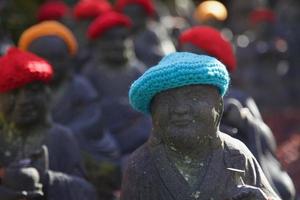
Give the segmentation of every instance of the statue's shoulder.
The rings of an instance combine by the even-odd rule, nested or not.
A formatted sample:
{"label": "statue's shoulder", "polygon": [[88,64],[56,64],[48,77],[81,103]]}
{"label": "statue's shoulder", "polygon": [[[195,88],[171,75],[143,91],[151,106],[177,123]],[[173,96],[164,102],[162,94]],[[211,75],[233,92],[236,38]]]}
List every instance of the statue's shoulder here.
{"label": "statue's shoulder", "polygon": [[247,164],[246,163],[250,160],[252,160],[254,156],[253,155],[243,142],[230,136],[229,135],[224,133],[219,133],[221,141],[222,139],[224,150],[224,156],[227,167],[233,168],[237,168],[243,170]]}
{"label": "statue's shoulder", "polygon": [[248,155],[250,152],[250,155],[252,155],[250,151],[245,144],[241,141],[237,139],[232,137],[229,135],[225,133],[219,133],[220,137],[224,145],[224,147],[227,151],[234,152],[240,152],[238,153]]}
{"label": "statue's shoulder", "polygon": [[94,99],[98,97],[97,91],[96,90],[89,80],[85,77],[81,75],[74,75],[72,79],[71,87],[70,89],[73,94],[72,98],[73,97],[74,99],[74,96],[81,99]]}
{"label": "statue's shoulder", "polygon": [[134,170],[140,171],[140,169],[145,169],[150,167],[148,166],[153,166],[153,165],[150,152],[148,143],[146,143],[140,147],[133,152],[130,156],[127,163],[127,168],[131,168],[129,169],[136,171]]}
{"label": "statue's shoulder", "polygon": [[67,145],[66,147],[71,145],[72,144],[73,144],[75,139],[73,134],[71,130],[67,127],[57,123],[53,123],[52,127],[49,130],[47,136],[47,140],[52,143],[55,143],[57,147],[58,146],[63,146]]}

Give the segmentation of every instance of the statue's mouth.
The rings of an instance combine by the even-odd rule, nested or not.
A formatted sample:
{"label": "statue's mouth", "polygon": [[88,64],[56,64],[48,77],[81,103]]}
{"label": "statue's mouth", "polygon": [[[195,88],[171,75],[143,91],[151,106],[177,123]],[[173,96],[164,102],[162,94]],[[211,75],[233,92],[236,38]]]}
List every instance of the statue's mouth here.
{"label": "statue's mouth", "polygon": [[38,110],[36,106],[32,105],[28,104],[30,105],[26,105],[22,106],[23,107],[19,109],[20,114],[23,115],[24,115],[24,114],[29,116],[35,114],[37,111]]}
{"label": "statue's mouth", "polygon": [[192,121],[191,119],[187,119],[183,118],[184,119],[175,119],[171,120],[171,123],[175,125],[176,126],[185,126],[189,125]]}

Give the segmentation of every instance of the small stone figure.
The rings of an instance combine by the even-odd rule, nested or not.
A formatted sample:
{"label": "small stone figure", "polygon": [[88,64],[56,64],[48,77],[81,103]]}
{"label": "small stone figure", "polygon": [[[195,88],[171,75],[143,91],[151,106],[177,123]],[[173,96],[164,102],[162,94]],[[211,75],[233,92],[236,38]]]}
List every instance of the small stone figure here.
{"label": "small stone figure", "polygon": [[216,59],[208,56],[182,52],[168,55],[157,65],[147,71],[131,85],[129,96],[131,104],[134,108],[146,114],[151,114],[153,123],[153,131],[148,142],[132,154],[128,162],[122,185],[122,200],[169,200],[198,199],[205,200],[213,199],[256,200],[279,199],[269,184],[255,158],[243,143],[218,130],[223,110],[223,97],[227,90],[230,79],[227,71],[224,65]]}
{"label": "small stone figure", "polygon": [[131,31],[133,35],[133,41],[134,45],[135,53],[138,59],[143,62],[147,66],[152,66],[158,63],[162,57],[166,55],[175,51],[175,48],[168,35],[167,32],[155,18],[156,14],[155,8],[152,0],[117,0],[115,6],[115,8],[119,11],[129,16],[132,21],[132,26]]}
{"label": "small stone figure", "polygon": [[[221,123],[221,130],[242,141],[248,147],[259,163],[269,182],[276,192],[285,200],[294,199],[295,191],[293,184],[289,176],[282,168],[275,155],[276,151],[276,142],[272,132],[268,126],[263,121],[260,113],[254,100],[244,92],[238,89],[239,85],[233,78],[231,82],[232,85],[225,97],[224,104],[225,109]],[[185,51],[212,56],[213,56],[220,60],[231,74],[234,74],[236,67],[236,59],[230,43],[221,34],[218,30],[208,26],[196,26],[181,33],[179,38],[180,42],[180,50]]]}
{"label": "small stone figure", "polygon": [[80,46],[84,47],[87,43],[88,41],[86,37],[86,31],[91,22],[96,18],[101,15],[112,10],[112,8],[110,4],[107,0],[95,1],[91,1],[81,0],[74,6],[74,10],[73,15],[76,21],[76,28],[74,31],[75,34]]}
{"label": "small stone figure", "polygon": [[129,18],[122,14],[115,12],[110,12],[98,17],[93,21],[88,30],[89,39],[94,43],[93,52],[93,59],[84,69],[83,73],[91,82],[101,96],[101,106],[103,113],[104,122],[106,130],[113,134],[120,146],[123,155],[130,153],[145,142],[149,136],[151,125],[150,118],[146,117],[135,111],[130,107],[128,99],[128,90],[132,81],[138,78],[142,73],[144,69],[142,63],[135,58],[134,50],[132,46],[132,40],[129,35],[129,30],[132,24]]}
{"label": "small stone figure", "polygon": [[73,16],[75,23],[72,30],[74,33],[78,42],[79,46],[79,51],[75,59],[77,64],[76,69],[79,73],[81,70],[91,57],[91,45],[88,40],[86,33],[88,27],[93,20],[99,16],[103,14],[112,10],[112,8],[110,4],[107,0],[87,0],[89,1],[83,0],[79,0],[74,6],[73,12]]}
{"label": "small stone figure", "polygon": [[[5,182],[8,174],[6,172],[18,166],[22,170],[15,170],[16,174],[19,174],[21,179],[30,181],[28,187],[39,178],[42,185],[44,193],[49,200],[59,200],[94,199],[95,195],[94,191],[90,184],[83,179],[85,175],[81,162],[79,149],[75,140],[70,130],[60,125],[53,123],[49,110],[50,87],[45,83],[49,83],[53,75],[52,67],[43,59],[33,54],[13,48],[4,56],[0,60],[0,110],[1,116],[0,143],[0,167],[2,172],[4,187],[15,185],[9,181]],[[34,167],[39,173],[39,177],[33,176],[23,178],[22,168],[27,168]],[[44,155],[42,160],[34,162],[41,149]],[[26,188],[26,184],[22,187]]]}

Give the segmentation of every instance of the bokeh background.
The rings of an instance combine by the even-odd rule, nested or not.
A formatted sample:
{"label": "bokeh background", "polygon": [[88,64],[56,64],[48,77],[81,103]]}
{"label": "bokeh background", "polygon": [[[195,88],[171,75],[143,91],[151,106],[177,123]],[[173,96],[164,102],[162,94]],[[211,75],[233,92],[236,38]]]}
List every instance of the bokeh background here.
{"label": "bokeh background", "polygon": [[[203,1],[197,0],[192,1],[186,0],[155,0],[160,12],[157,16],[166,27],[171,35],[175,38],[180,31],[195,24],[206,24],[214,26],[223,32],[234,46],[238,61],[238,68],[232,79],[238,83],[239,87],[253,96],[262,114],[264,120],[271,128],[277,141],[278,147],[277,155],[285,168],[293,179],[299,194],[300,188],[300,95],[300,6],[300,0],[227,0],[219,1],[224,7],[211,9],[210,5],[205,5]],[[0,52],[3,53],[12,44],[16,44],[21,33],[30,26],[37,23],[36,9],[47,0],[0,0]],[[254,11],[260,9],[272,10],[272,13],[252,16]],[[77,0],[64,0],[71,6],[75,4]]]}

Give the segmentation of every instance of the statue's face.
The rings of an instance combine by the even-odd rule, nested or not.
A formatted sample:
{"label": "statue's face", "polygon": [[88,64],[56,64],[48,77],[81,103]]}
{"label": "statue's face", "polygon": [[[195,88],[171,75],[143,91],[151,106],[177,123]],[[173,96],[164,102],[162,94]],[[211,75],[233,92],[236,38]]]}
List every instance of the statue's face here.
{"label": "statue's face", "polygon": [[158,134],[165,143],[176,146],[184,144],[184,145],[191,144],[191,148],[193,144],[198,145],[206,138],[213,138],[218,130],[219,123],[223,107],[223,101],[216,87],[205,85],[190,85],[165,91],[155,96],[152,102],[152,107],[151,107],[153,123],[155,134]]}
{"label": "statue's face", "polygon": [[38,123],[46,117],[48,105],[50,94],[49,88],[45,85],[39,82],[36,82],[29,84],[20,88],[4,93],[0,95],[0,111],[3,115],[6,121],[14,124],[18,127],[23,127],[30,126],[34,125]]}
{"label": "statue's face", "polygon": [[139,32],[137,31],[144,30],[146,27],[147,17],[148,17],[146,12],[144,8],[141,6],[137,4],[130,4],[125,7],[123,12],[128,16],[130,17],[133,23],[132,31],[135,32]]}
{"label": "statue's face", "polygon": [[86,35],[86,31],[93,20],[91,19],[87,19],[83,20],[75,21],[73,25],[73,30],[72,30],[74,34],[75,35],[80,48],[86,48],[86,47],[88,44],[88,40]]}
{"label": "statue's face", "polygon": [[43,58],[49,62],[52,66],[54,70],[54,76],[52,80],[54,84],[55,83],[62,81],[71,68],[71,56],[70,58],[68,47],[64,41],[60,38],[56,36],[47,36],[36,39],[32,42],[29,47],[28,50]]}
{"label": "statue's face", "polygon": [[103,36],[97,41],[97,46],[96,48],[97,54],[101,55],[103,59],[104,60],[108,63],[111,63],[113,66],[118,65],[122,66],[123,65],[128,61],[130,54],[132,51],[132,41],[130,37],[129,39],[129,30],[126,28],[121,26],[117,26],[105,32]]}

